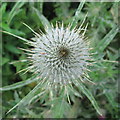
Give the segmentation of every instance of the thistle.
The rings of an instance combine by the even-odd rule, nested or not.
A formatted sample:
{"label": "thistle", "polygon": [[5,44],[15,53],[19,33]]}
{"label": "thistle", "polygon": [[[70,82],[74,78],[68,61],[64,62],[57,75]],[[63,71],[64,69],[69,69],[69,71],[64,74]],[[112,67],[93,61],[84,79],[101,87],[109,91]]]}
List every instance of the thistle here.
{"label": "thistle", "polygon": [[30,68],[34,73],[40,75],[38,76],[44,79],[44,80],[47,79],[48,83],[56,85],[57,84],[64,85],[75,82],[75,79],[79,79],[82,80],[81,77],[84,77],[86,71],[89,64],[88,60],[90,59],[89,47],[87,43],[84,38],[84,35],[80,35],[80,29],[76,29],[70,30],[70,26],[66,28],[62,27],[64,26],[58,27],[58,23],[54,29],[54,27],[50,28],[52,29],[46,28],[46,33],[37,34],[36,32],[35,38],[32,39],[35,41],[30,42],[29,41],[30,45],[34,47],[33,49],[29,50],[28,55],[29,61],[31,61]]}

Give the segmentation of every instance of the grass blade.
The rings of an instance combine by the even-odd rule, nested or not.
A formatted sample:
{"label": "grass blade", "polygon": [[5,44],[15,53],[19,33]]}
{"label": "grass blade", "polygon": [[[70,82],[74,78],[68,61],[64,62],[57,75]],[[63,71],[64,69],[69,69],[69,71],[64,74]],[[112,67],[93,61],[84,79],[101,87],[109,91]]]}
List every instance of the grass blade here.
{"label": "grass blade", "polygon": [[107,88],[105,88],[105,85],[101,84],[102,89],[103,87],[104,93],[104,94],[107,98],[110,104],[115,111],[116,113],[117,111],[117,107],[118,105],[114,98],[115,93],[111,90],[107,90]]}
{"label": "grass blade", "polygon": [[10,113],[12,110],[19,106],[20,106],[20,107],[24,105],[24,106],[28,104],[32,97],[34,96],[35,92],[37,92],[37,91],[41,86],[41,81],[39,84],[34,87],[34,89],[29,92],[22,100],[9,110],[6,114]]}
{"label": "grass blade", "polygon": [[7,34],[8,34],[17,38],[29,43],[29,41],[28,40],[24,38],[11,33],[6,31],[1,31],[0,29],[0,32]]}
{"label": "grass blade", "polygon": [[43,0],[41,0],[38,5],[38,7],[41,13],[43,12]]}
{"label": "grass blade", "polygon": [[118,30],[119,30],[117,26],[115,26],[103,39],[99,42],[96,48],[99,52],[105,51],[104,50],[110,43],[118,32]]}
{"label": "grass blade", "polygon": [[21,1],[21,0],[19,0],[14,6],[9,14],[8,19],[8,23],[9,25],[15,15],[19,13],[21,11],[20,8],[26,3]]}
{"label": "grass blade", "polygon": [[85,3],[85,0],[83,0],[79,5],[76,12],[74,18],[73,16],[73,20],[71,24],[71,29],[73,29],[76,25],[78,21],[80,18],[80,14],[83,7]]}
{"label": "grass blade", "polygon": [[32,7],[38,17],[45,28],[47,28],[45,27],[51,28],[51,26],[49,22],[46,17],[42,14],[41,15],[41,11],[40,13],[36,8]]}
{"label": "grass blade", "polygon": [[6,86],[2,88],[0,88],[0,91],[6,91],[16,89],[24,86],[29,84],[38,80],[34,75],[34,79],[33,77],[28,79],[24,81],[18,82],[14,84]]}
{"label": "grass blade", "polygon": [[80,91],[81,91],[85,94],[92,104],[96,110],[99,115],[100,113],[101,117],[102,115],[100,111],[100,109],[96,101],[90,91],[81,83],[78,83],[81,85],[79,87]]}

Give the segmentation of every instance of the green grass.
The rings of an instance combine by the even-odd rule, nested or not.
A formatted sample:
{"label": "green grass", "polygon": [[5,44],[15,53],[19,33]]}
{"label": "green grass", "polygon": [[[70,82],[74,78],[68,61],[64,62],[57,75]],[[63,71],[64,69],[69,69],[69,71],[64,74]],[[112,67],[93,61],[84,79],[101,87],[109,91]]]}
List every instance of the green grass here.
{"label": "green grass", "polygon": [[[23,2],[19,3],[7,3],[3,2],[0,10],[0,14],[2,14],[2,21],[0,21],[0,26],[2,30],[9,32],[13,34],[24,38],[29,39],[33,37],[32,31],[27,28],[23,23],[25,23],[31,27],[34,31],[39,32],[40,28],[44,33],[44,27],[49,26],[47,27],[51,28],[51,23],[55,26],[56,21],[61,22],[66,26],[71,22],[71,29],[75,26],[80,26],[84,20],[84,28],[87,22],[88,26],[86,34],[89,40],[95,54],[93,56],[95,60],[94,66],[90,67],[91,72],[88,73],[91,79],[96,85],[88,83],[78,85],[78,90],[77,88],[73,89],[69,85],[70,89],[68,91],[70,99],[71,105],[65,95],[63,90],[59,91],[60,96],[54,97],[54,94],[48,92],[44,93],[42,87],[44,86],[38,83],[40,82],[31,78],[32,74],[29,72],[25,74],[21,73],[15,74],[18,72],[28,66],[28,62],[23,62],[21,61],[26,59],[26,55],[23,51],[17,48],[29,48],[22,40],[4,33],[2,39],[2,60],[1,64],[2,68],[2,84],[3,88],[0,88],[3,92],[2,101],[3,118],[46,118],[84,118],[82,119],[91,118],[98,118],[101,112],[109,120],[113,118],[119,118],[118,111],[119,107],[118,100],[118,63],[115,61],[118,61],[120,56],[120,50],[117,42],[119,38],[118,35],[118,2],[97,2],[69,3],[71,2],[62,3],[56,2],[58,3],[38,3],[27,3]],[[15,62],[19,59],[21,62]]]}

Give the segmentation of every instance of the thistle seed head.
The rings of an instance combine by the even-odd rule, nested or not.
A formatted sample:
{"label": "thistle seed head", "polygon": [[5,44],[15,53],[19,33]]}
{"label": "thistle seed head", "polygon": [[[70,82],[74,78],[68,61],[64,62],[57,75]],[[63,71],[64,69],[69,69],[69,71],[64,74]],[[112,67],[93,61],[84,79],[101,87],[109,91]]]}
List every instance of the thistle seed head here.
{"label": "thistle seed head", "polygon": [[47,32],[45,33],[37,34],[32,43],[31,41],[31,45],[35,48],[31,49],[31,51],[32,54],[30,54],[29,58],[31,62],[32,70],[42,78],[46,79],[49,83],[56,84],[62,84],[62,85],[71,83],[75,82],[76,79],[80,79],[86,71],[89,64],[88,60],[90,59],[89,48],[89,46],[86,41],[83,34],[80,34],[81,30],[82,29],[76,29],[70,30],[70,29],[69,25],[66,29],[62,24],[59,28],[57,24],[55,28],[53,27],[50,29],[47,28],[45,31]]}

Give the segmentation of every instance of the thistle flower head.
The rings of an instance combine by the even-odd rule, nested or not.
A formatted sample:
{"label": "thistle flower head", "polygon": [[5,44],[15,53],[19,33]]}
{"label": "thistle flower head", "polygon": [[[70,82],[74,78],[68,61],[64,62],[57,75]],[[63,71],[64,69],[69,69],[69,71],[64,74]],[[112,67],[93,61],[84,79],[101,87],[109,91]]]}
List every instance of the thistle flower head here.
{"label": "thistle flower head", "polygon": [[59,28],[57,23],[56,27],[52,27],[51,29],[47,28],[45,29],[46,33],[36,34],[36,36],[31,43],[31,44],[34,48],[29,51],[33,54],[30,54],[29,58],[31,62],[31,67],[34,73],[36,73],[40,76],[39,77],[46,79],[49,83],[55,84],[59,84],[63,85],[75,82],[74,80],[82,78],[83,75],[86,71],[89,64],[88,60],[90,59],[89,48],[89,47],[85,39],[84,34],[86,30],[85,29],[83,34],[80,34],[81,30],[80,28],[78,29],[74,28],[73,30],[70,30],[70,26],[66,27],[66,29],[63,25],[61,26]]}

